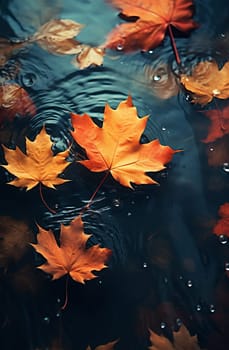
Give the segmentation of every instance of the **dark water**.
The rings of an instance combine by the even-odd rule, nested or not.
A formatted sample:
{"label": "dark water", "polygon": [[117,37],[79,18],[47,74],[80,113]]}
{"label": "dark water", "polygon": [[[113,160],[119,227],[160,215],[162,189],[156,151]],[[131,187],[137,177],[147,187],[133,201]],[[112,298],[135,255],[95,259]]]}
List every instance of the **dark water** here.
{"label": "dark water", "polygon": [[[26,90],[37,109],[35,117],[17,117],[0,134],[1,142],[12,148],[17,144],[24,148],[24,135],[34,139],[44,123],[54,143],[53,152],[62,151],[71,144],[70,125],[70,112],[87,113],[98,120],[102,120],[104,107],[107,102],[114,108],[130,94],[140,116],[151,115],[144,134],[143,143],[158,137],[162,144],[185,151],[176,154],[166,170],[153,175],[161,186],[136,186],[134,191],[124,187],[109,179],[100,190],[93,204],[84,217],[86,231],[93,234],[89,244],[99,243],[112,250],[109,268],[99,273],[97,278],[82,285],[70,280],[68,294],[69,300],[65,311],[61,310],[65,296],[65,278],[51,282],[49,277],[34,268],[42,262],[32,249],[25,249],[22,254],[14,252],[24,244],[8,239],[12,254],[5,247],[5,237],[15,230],[24,236],[24,221],[29,227],[34,240],[36,233],[36,223],[46,228],[50,228],[58,235],[60,223],[68,224],[80,211],[91,196],[101,179],[100,175],[90,174],[86,169],[72,166],[66,172],[66,178],[73,178],[72,182],[58,187],[57,191],[44,188],[43,194],[50,207],[55,209],[56,213],[52,213],[43,205],[37,188],[27,192],[5,184],[14,177],[2,169],[0,183],[1,191],[0,208],[1,212],[0,279],[0,349],[5,350],[22,349],[26,350],[65,349],[82,350],[119,339],[115,349],[126,350],[143,350],[150,346],[148,328],[171,339],[173,333],[183,322],[192,335],[197,334],[200,346],[209,350],[225,350],[229,348],[228,329],[229,324],[228,279],[225,273],[225,265],[228,260],[228,243],[219,239],[211,233],[217,217],[218,206],[228,200],[228,170],[225,159],[213,166],[209,165],[208,157],[219,157],[228,145],[228,138],[222,143],[206,144],[200,141],[207,136],[208,121],[190,101],[184,90],[171,97],[167,95],[178,69],[168,37],[161,45],[152,51],[126,54],[121,51],[109,51],[103,66],[80,70],[71,64],[72,56],[51,54],[35,43],[12,54],[0,68],[1,82],[17,83]],[[109,31],[121,21],[116,10],[101,0],[41,0],[37,1],[1,0],[0,37],[19,42],[34,34],[41,25],[54,18],[67,18],[86,25],[77,39],[92,46],[100,45]],[[183,69],[188,72],[200,60],[215,58],[220,64],[229,59],[229,49],[225,42],[229,32],[229,1],[195,1],[195,20],[201,24],[199,29],[186,36],[177,35],[176,42],[182,61]],[[170,81],[164,88],[160,73],[165,68],[170,71],[165,78]],[[5,160],[1,150],[1,164]],[[227,102],[219,101],[222,106]]]}

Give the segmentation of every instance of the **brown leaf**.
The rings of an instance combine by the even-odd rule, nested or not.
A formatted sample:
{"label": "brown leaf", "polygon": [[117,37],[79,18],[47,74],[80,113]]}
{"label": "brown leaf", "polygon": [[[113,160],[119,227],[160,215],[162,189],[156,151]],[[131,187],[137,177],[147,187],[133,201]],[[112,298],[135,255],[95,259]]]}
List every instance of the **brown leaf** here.
{"label": "brown leaf", "polygon": [[217,63],[214,61],[207,61],[201,62],[195,66],[191,76],[181,75],[181,82],[184,86],[186,90],[190,91],[193,95],[193,103],[197,103],[201,105],[205,105],[210,102],[211,102],[213,98],[225,99],[229,98],[229,81],[228,77],[229,73],[229,62],[225,63],[222,69],[219,69]]}
{"label": "brown leaf", "polygon": [[211,122],[210,126],[208,130],[208,134],[206,138],[202,141],[206,143],[212,142],[220,138],[221,138],[225,135],[229,134],[229,105],[221,109],[217,109],[205,111],[203,112],[205,116],[209,118]]}
{"label": "brown leaf", "polygon": [[37,252],[41,254],[47,261],[42,265],[38,267],[40,269],[53,276],[53,280],[58,279],[68,273],[76,282],[83,283],[87,280],[90,280],[97,277],[92,271],[99,271],[106,267],[105,262],[112,252],[107,248],[101,248],[98,244],[86,249],[86,243],[91,235],[85,234],[83,230],[83,223],[81,217],[77,216],[68,226],[61,225],[60,240],[60,246],[58,246],[55,237],[51,231],[47,231],[40,227],[39,228],[39,233],[37,237],[38,244],[31,244]]}
{"label": "brown leaf", "polygon": [[39,30],[34,34],[30,41],[36,41],[40,46],[54,54],[78,54],[81,50],[81,44],[77,41],[72,38],[78,35],[83,27],[83,25],[72,20],[64,19],[53,19],[41,26]]}
{"label": "brown leaf", "polygon": [[150,332],[150,340],[152,344],[148,349],[151,350],[199,350],[201,349],[198,344],[198,340],[196,335],[192,337],[186,327],[183,324],[178,331],[173,333],[174,341],[172,342],[162,335],[163,336],[160,336],[152,331],[151,329]]}
{"label": "brown leaf", "polygon": [[73,62],[74,65],[79,66],[80,69],[84,69],[92,65],[95,66],[101,66],[103,63],[103,57],[105,53],[104,49],[102,49],[98,47],[93,47],[86,45],[81,45],[82,49],[82,51],[77,55],[75,60]]}
{"label": "brown leaf", "polygon": [[33,117],[36,113],[36,108],[28,94],[20,85],[16,84],[4,84],[0,86],[0,125],[7,121],[11,122],[14,118],[16,114],[23,116],[29,115]]}
{"label": "brown leaf", "polygon": [[52,188],[56,185],[58,185],[70,180],[63,179],[57,176],[62,173],[70,163],[66,161],[69,153],[68,149],[59,153],[54,156],[51,148],[52,144],[50,137],[46,132],[45,127],[43,127],[40,133],[36,137],[34,141],[32,141],[26,138],[26,154],[24,154],[17,146],[15,150],[7,148],[3,146],[6,162],[7,160],[8,165],[0,165],[18,178],[8,183],[17,187],[25,187],[29,190],[36,186],[39,182],[46,186]]}

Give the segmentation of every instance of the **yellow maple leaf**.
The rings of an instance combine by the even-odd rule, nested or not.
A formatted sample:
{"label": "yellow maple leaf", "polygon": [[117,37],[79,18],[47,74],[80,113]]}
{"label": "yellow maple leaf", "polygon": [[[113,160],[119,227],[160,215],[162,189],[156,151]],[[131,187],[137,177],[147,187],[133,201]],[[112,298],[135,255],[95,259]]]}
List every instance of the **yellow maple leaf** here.
{"label": "yellow maple leaf", "polygon": [[59,178],[58,175],[63,172],[70,163],[66,161],[70,151],[68,149],[55,155],[54,156],[51,148],[52,144],[50,137],[46,132],[45,128],[44,126],[33,142],[26,137],[26,154],[21,151],[19,147],[14,150],[3,146],[6,162],[7,160],[8,165],[1,165],[17,178],[8,183],[17,187],[25,187],[28,191],[40,183],[47,187],[54,188],[58,185],[71,180]]}
{"label": "yellow maple leaf", "polygon": [[191,76],[185,75],[181,75],[181,82],[184,86],[186,90],[190,91],[193,95],[193,103],[197,103],[201,105],[205,105],[210,102],[211,102],[214,97],[221,99],[225,99],[229,98],[229,62],[225,63],[222,69],[219,69],[217,63],[214,61],[204,61],[206,62],[201,62],[195,66]]}

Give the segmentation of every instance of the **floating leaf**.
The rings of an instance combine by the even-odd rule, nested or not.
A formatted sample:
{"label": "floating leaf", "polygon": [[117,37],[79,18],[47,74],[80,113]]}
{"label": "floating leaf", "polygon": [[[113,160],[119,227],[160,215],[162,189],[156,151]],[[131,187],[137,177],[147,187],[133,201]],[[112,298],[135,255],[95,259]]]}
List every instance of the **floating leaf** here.
{"label": "floating leaf", "polygon": [[133,106],[131,97],[121,102],[116,110],[111,109],[110,105],[106,105],[104,113],[104,119],[102,128],[98,127],[86,113],[82,116],[72,113],[71,116],[73,128],[72,136],[78,144],[86,150],[88,159],[79,162],[92,171],[96,172],[109,171],[115,180],[128,187],[132,187],[130,183],[141,184],[156,184],[157,182],[149,177],[145,172],[156,172],[165,168],[165,164],[169,162],[176,151],[168,146],[161,145],[157,139],[145,144],[140,143],[141,136],[146,126],[148,117],[139,118],[135,107]]}
{"label": "floating leaf", "polygon": [[103,64],[103,57],[105,53],[104,49],[102,49],[98,47],[93,47],[86,45],[82,45],[82,49],[81,51],[76,57],[73,63],[74,65],[79,66],[80,69],[84,69],[92,65],[95,66],[99,66]]}
{"label": "floating leaf", "polygon": [[70,151],[66,150],[59,153],[54,156],[51,148],[52,144],[50,137],[46,132],[45,128],[43,127],[40,133],[36,137],[34,141],[32,141],[26,138],[26,154],[21,151],[17,146],[15,151],[4,146],[3,147],[5,154],[5,158],[8,164],[9,165],[0,165],[18,178],[8,183],[17,187],[25,187],[29,190],[36,186],[39,182],[46,186],[52,188],[56,185],[62,184],[69,180],[58,177],[58,174],[62,173],[69,164],[66,160]]}
{"label": "floating leaf", "polygon": [[38,268],[49,274],[51,274],[54,280],[68,274],[77,282],[83,283],[87,280],[93,279],[97,277],[92,271],[99,271],[107,267],[105,263],[112,252],[107,248],[101,248],[98,244],[86,249],[86,243],[91,235],[85,234],[83,230],[83,223],[81,217],[77,216],[68,226],[61,225],[60,240],[60,247],[57,243],[55,237],[51,231],[47,231],[40,227],[39,228],[39,232],[37,236],[38,244],[31,244],[37,252],[41,254],[47,261]]}
{"label": "floating leaf", "polygon": [[[107,344],[97,346],[95,349],[96,350],[114,350],[114,348],[115,344],[119,341],[117,340],[115,340],[115,341],[107,343]],[[92,349],[89,345],[86,350],[92,350]]]}
{"label": "floating leaf", "polygon": [[221,70],[215,61],[207,61],[201,62],[195,66],[191,76],[181,75],[181,82],[184,86],[186,90],[190,91],[193,95],[192,103],[197,103],[201,105],[205,105],[213,100],[213,98],[225,99],[229,98],[229,62],[225,63]]}

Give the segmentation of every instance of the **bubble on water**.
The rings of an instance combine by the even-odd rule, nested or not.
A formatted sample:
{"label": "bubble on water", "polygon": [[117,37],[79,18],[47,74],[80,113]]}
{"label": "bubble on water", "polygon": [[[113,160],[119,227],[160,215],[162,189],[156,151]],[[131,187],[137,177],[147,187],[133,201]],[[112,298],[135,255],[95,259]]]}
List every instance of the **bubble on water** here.
{"label": "bubble on water", "polygon": [[219,239],[220,243],[224,245],[225,244],[227,244],[228,240],[226,236],[222,234],[220,236],[219,234]]}
{"label": "bubble on water", "polygon": [[149,54],[153,54],[154,52],[154,50],[149,50],[148,52]]}
{"label": "bubble on water", "polygon": [[160,327],[161,329],[165,329],[166,327],[166,323],[165,322],[161,322]]}
{"label": "bubble on water", "polygon": [[58,313],[57,311],[56,316],[58,319],[61,315],[61,313],[59,312]]}
{"label": "bubble on water", "polygon": [[47,326],[50,322],[50,318],[48,316],[44,316],[46,317],[43,317],[43,321]]}
{"label": "bubble on water", "polygon": [[161,80],[161,76],[159,75],[154,75],[153,78],[154,82],[155,80],[156,82]]}
{"label": "bubble on water", "polygon": [[113,206],[116,207],[120,207],[120,200],[116,198],[117,199],[113,199]]}
{"label": "bubble on water", "polygon": [[225,265],[225,270],[228,271],[229,271],[229,262],[226,262]]}
{"label": "bubble on water", "polygon": [[129,212],[128,211],[127,216],[131,216],[132,214],[133,213]]}
{"label": "bubble on water", "polygon": [[187,283],[187,285],[189,288],[193,286],[193,284],[191,280],[188,280]]}
{"label": "bubble on water", "polygon": [[213,147],[209,147],[209,151],[212,152],[214,151],[214,148]]}
{"label": "bubble on water", "polygon": [[216,312],[215,311],[215,307],[212,303],[209,307],[209,311],[212,313]]}
{"label": "bubble on water", "polygon": [[197,304],[196,307],[196,309],[198,312],[202,310],[200,309],[202,309],[200,304]]}
{"label": "bubble on water", "polygon": [[224,163],[222,168],[224,172],[229,173],[229,163],[225,162],[227,163]]}
{"label": "bubble on water", "polygon": [[162,127],[162,129],[161,127],[162,131],[166,131],[166,127]]}
{"label": "bubble on water", "polygon": [[227,37],[226,36],[226,34],[224,33],[220,33],[220,37],[223,38]]}
{"label": "bubble on water", "polygon": [[57,209],[59,208],[59,204],[57,203],[55,203],[54,208]]}
{"label": "bubble on water", "polygon": [[147,268],[148,266],[149,265],[145,262],[143,262],[143,268]]}
{"label": "bubble on water", "polygon": [[101,283],[103,283],[101,279],[99,281],[98,279],[98,284],[101,285],[103,284]]}
{"label": "bubble on water", "polygon": [[59,298],[57,298],[57,303],[60,304],[61,303],[61,299]]}
{"label": "bubble on water", "polygon": [[120,42],[116,47],[116,48],[118,51],[122,51],[124,48],[124,47]]}
{"label": "bubble on water", "polygon": [[193,99],[192,98],[191,95],[187,94],[186,93],[185,100],[189,102]]}
{"label": "bubble on water", "polygon": [[22,82],[25,87],[29,87],[33,86],[37,79],[36,75],[33,73],[25,73],[22,77]]}
{"label": "bubble on water", "polygon": [[179,318],[176,319],[176,324],[180,327],[182,324],[182,320]]}

